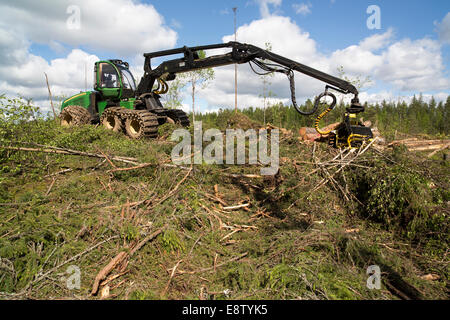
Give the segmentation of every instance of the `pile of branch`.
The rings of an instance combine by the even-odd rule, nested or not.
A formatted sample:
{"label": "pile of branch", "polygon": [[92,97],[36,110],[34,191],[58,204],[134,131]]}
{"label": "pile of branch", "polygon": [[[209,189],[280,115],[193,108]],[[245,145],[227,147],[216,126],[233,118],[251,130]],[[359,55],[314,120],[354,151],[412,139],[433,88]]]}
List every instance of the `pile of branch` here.
{"label": "pile of branch", "polygon": [[[363,160],[362,155],[380,138],[376,137],[366,145],[363,144],[360,148],[347,150],[346,148],[342,150],[332,159],[328,161],[318,161],[314,156],[315,147],[313,151],[313,160],[316,165],[318,170],[322,171],[324,177],[311,192],[314,192],[328,183],[330,184],[332,188],[341,193],[346,201],[350,201],[352,199],[358,201],[354,195],[349,190],[344,172],[344,169],[349,166],[355,166],[364,167],[364,162],[358,164],[358,160]],[[343,182],[344,181],[343,185],[336,180],[339,173],[342,177]]]}

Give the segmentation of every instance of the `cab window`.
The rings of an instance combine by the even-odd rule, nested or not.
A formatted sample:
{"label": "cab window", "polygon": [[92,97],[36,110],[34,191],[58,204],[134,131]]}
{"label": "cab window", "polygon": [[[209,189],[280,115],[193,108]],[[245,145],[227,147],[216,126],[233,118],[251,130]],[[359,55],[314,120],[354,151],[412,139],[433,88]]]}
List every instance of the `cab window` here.
{"label": "cab window", "polygon": [[100,66],[100,86],[103,88],[119,88],[120,86],[119,78],[116,69],[111,65],[107,63],[101,63]]}
{"label": "cab window", "polygon": [[134,91],[136,90],[136,87],[134,78],[128,69],[122,68],[120,68],[122,73],[122,82],[123,80],[124,89],[130,89]]}

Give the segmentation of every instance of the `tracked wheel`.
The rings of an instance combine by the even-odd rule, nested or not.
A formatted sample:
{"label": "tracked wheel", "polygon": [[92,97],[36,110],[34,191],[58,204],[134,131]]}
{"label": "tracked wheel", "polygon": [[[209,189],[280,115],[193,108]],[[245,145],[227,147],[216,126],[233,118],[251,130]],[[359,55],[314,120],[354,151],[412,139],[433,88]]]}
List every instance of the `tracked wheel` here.
{"label": "tracked wheel", "polygon": [[185,127],[187,127],[191,124],[187,115],[184,111],[177,109],[171,109],[167,114],[167,122],[171,123],[175,123],[180,124]]}
{"label": "tracked wheel", "polygon": [[158,133],[158,122],[157,117],[153,114],[147,111],[143,110],[127,110],[125,117],[125,130],[128,136],[133,139],[150,138],[156,138]]}
{"label": "tracked wheel", "polygon": [[81,125],[88,124],[91,122],[92,117],[88,110],[80,106],[75,105],[71,105],[64,108],[61,112],[59,116],[60,120],[60,124],[63,126],[77,126]]}
{"label": "tracked wheel", "polygon": [[113,107],[106,109],[102,114],[101,119],[100,117],[100,122],[107,130],[111,130],[115,132],[119,132],[123,130],[123,123],[122,119],[121,112],[123,108],[117,107]]}

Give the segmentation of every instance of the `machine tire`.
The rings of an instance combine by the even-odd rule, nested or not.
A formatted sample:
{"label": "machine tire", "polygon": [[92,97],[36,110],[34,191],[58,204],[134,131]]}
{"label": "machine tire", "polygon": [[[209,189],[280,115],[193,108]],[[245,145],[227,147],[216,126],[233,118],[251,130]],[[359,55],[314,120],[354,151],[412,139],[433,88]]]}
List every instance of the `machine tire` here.
{"label": "machine tire", "polygon": [[158,122],[157,117],[153,114],[147,111],[143,110],[129,110],[124,114],[125,118],[125,130],[128,136],[133,139],[150,138],[156,138],[158,134]]}
{"label": "machine tire", "polygon": [[100,122],[106,130],[111,130],[115,132],[119,132],[123,131],[123,123],[120,112],[122,111],[122,107],[110,107],[103,112],[101,117],[100,118]]}
{"label": "machine tire", "polygon": [[87,124],[91,122],[92,117],[88,110],[80,106],[76,105],[71,105],[64,108],[61,112],[59,116],[60,120],[60,124],[63,126],[77,126]]}

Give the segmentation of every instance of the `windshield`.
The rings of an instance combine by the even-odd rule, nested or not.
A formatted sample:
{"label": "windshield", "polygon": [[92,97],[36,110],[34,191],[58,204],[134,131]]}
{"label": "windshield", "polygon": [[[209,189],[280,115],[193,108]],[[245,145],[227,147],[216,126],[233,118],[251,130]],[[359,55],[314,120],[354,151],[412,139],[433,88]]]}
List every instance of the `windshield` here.
{"label": "windshield", "polygon": [[135,80],[134,79],[131,73],[128,69],[120,67],[122,74],[123,85],[125,89],[130,89],[134,91],[136,90]]}
{"label": "windshield", "polygon": [[100,66],[100,86],[103,88],[118,88],[119,86],[118,76],[116,71],[114,67],[111,65],[107,63],[101,63]]}

